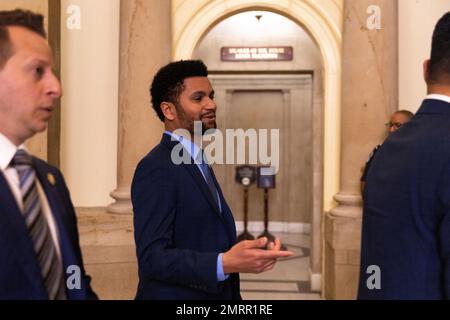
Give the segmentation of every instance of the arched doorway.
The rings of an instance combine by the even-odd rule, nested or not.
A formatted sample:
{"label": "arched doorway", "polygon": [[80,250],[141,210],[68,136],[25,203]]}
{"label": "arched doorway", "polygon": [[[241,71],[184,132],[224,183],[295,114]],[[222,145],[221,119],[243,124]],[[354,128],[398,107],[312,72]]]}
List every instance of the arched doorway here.
{"label": "arched doorway", "polygon": [[[321,195],[318,202],[313,203],[312,223],[311,230],[312,235],[311,244],[311,285],[314,290],[320,290],[322,274],[322,228],[321,224],[323,212],[329,210],[334,204],[333,195],[338,192],[339,182],[340,154],[340,103],[341,37],[342,1],[329,2],[328,4],[315,4],[302,0],[280,1],[223,0],[209,1],[199,1],[194,5],[175,1],[173,11],[174,30],[173,55],[174,60],[192,58],[195,49],[199,42],[211,28],[221,21],[237,13],[252,10],[260,10],[271,11],[287,17],[304,28],[316,42],[321,54],[323,66],[323,112],[320,119],[322,136],[321,146],[315,152],[319,152],[322,163],[316,164],[320,167],[320,171],[314,171],[313,184],[319,187]],[[325,8],[320,5],[329,7]]]}

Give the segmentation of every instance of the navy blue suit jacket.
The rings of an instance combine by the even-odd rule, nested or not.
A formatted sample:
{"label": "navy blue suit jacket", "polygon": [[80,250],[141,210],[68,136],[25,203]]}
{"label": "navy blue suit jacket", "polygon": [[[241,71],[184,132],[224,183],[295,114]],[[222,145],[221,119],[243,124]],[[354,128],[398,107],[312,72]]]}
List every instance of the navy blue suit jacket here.
{"label": "navy blue suit jacket", "polygon": [[[5,176],[0,171],[0,299],[15,300],[35,299],[42,300],[48,299],[48,295],[44,286],[40,267],[33,248],[33,243],[30,237],[22,214],[11,191]],[[81,269],[81,289],[66,289],[67,299],[92,299],[97,298],[90,286],[90,279],[85,273],[79,243],[76,217],[67,187],[59,170],[36,158],[32,158],[39,181],[46,195],[58,229],[60,240],[60,247],[66,279],[75,274],[72,270],[67,274],[67,267],[74,265]],[[49,175],[54,177],[54,185],[49,180]]]}
{"label": "navy blue suit jacket", "polygon": [[[444,299],[450,297],[450,104],[440,100],[426,99],[412,120],[390,135],[375,156],[367,177],[364,198],[360,281],[358,298],[363,299]],[[367,273],[367,268],[373,264],[380,268],[381,289],[367,289],[367,281],[374,273]]]}
{"label": "navy blue suit jacket", "polygon": [[215,203],[207,184],[196,164],[174,164],[171,159],[172,148],[179,142],[173,142],[168,135],[164,134],[161,143],[139,162],[132,184],[131,193],[133,203],[135,236],[139,269],[139,283],[136,299],[240,299],[239,278],[238,274],[233,274],[224,282],[217,282],[217,255],[228,250],[236,243],[236,234],[235,223],[231,212],[216,181],[222,207],[222,213]]}

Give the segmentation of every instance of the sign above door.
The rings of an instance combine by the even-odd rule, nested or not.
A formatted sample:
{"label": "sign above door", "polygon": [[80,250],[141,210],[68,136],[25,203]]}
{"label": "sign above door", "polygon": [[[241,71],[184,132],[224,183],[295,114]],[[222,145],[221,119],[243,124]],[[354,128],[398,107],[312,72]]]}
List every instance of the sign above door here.
{"label": "sign above door", "polygon": [[266,47],[221,47],[221,61],[232,61],[236,62],[245,61],[293,61],[293,47],[289,46],[281,46],[277,47],[273,46]]}

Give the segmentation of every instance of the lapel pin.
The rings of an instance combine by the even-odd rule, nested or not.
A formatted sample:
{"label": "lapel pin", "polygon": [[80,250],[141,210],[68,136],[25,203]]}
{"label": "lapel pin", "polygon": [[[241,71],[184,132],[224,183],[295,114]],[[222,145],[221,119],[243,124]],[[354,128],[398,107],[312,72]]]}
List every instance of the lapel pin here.
{"label": "lapel pin", "polygon": [[56,184],[56,180],[53,174],[49,173],[47,174],[47,178],[49,182],[51,185],[55,185]]}

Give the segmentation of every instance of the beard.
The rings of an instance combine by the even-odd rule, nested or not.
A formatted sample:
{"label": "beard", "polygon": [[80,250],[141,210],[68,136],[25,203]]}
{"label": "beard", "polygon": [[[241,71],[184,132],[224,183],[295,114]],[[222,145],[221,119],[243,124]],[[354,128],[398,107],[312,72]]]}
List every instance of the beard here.
{"label": "beard", "polygon": [[195,134],[195,122],[199,120],[202,124],[202,136],[209,130],[213,130],[217,129],[216,116],[215,111],[209,111],[203,112],[198,120],[193,119],[186,114],[181,106],[177,103],[174,105],[176,106],[177,114],[181,124],[181,128],[187,130],[193,137]]}
{"label": "beard", "polygon": [[200,116],[200,120],[202,123],[202,135],[203,135],[207,132],[205,131],[212,130],[208,132],[210,133],[216,129],[217,129],[216,116],[215,112],[211,111],[205,113]]}

